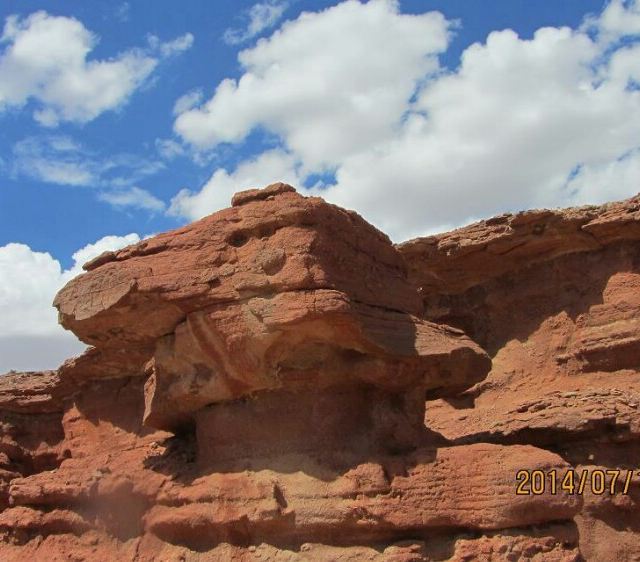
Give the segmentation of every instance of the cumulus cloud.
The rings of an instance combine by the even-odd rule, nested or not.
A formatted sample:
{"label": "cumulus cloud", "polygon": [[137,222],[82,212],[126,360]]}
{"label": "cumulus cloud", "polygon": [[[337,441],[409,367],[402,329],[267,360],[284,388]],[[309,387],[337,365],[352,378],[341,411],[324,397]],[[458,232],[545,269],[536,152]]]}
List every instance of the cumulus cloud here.
{"label": "cumulus cloud", "polygon": [[350,0],[318,13],[304,13],[297,20],[287,22],[267,40],[261,40],[254,48],[242,51],[239,60],[245,72],[239,80],[227,79],[219,84],[213,97],[200,106],[181,113],[175,121],[174,130],[187,141],[199,148],[213,147],[222,142],[239,142],[260,125],[281,136],[307,166],[335,165],[345,157],[389,136],[398,125],[419,82],[439,69],[436,55],[447,47],[448,25],[442,15],[434,12],[418,15],[401,15],[397,2],[390,0],[373,0],[365,4]]}
{"label": "cumulus cloud", "polygon": [[135,233],[131,233],[123,236],[108,235],[101,238],[95,242],[89,244],[78,250],[72,255],[73,265],[65,274],[69,277],[69,280],[82,272],[82,265],[93,259],[103,253],[109,251],[114,251],[139,242],[141,239],[139,235]]}
{"label": "cumulus cloud", "polygon": [[254,187],[261,187],[272,182],[274,178],[295,185],[300,183],[301,179],[296,166],[295,157],[280,150],[275,149],[263,153],[255,159],[242,162],[231,174],[226,170],[221,168],[217,170],[203,187],[195,193],[187,189],[182,189],[172,200],[168,211],[170,215],[188,217],[191,221],[201,218],[214,210],[230,206],[232,195],[239,190],[238,186],[247,189]]}
{"label": "cumulus cloud", "polygon": [[57,367],[60,362],[72,354],[81,352],[84,347],[72,334],[62,329],[57,322],[57,314],[52,304],[56,292],[66,283],[81,272],[82,264],[108,250],[114,250],[139,241],[140,237],[136,233],[123,236],[108,236],[84,247],[73,254],[74,265],[65,271],[59,262],[48,253],[33,251],[28,245],[13,243],[0,247],[0,315],[3,320],[0,326],[0,374],[12,369],[21,370],[37,370]]}
{"label": "cumulus cloud", "polygon": [[[542,27],[528,40],[508,29],[490,33],[484,42],[469,46],[462,55],[459,67],[446,72],[439,67],[437,55],[446,49],[451,25],[438,13],[403,15],[393,0],[375,0],[366,4],[349,0],[325,11],[304,14],[238,56],[244,72],[239,80],[222,80],[211,99],[178,115],[173,127],[185,140],[199,147],[214,147],[223,142],[241,143],[257,126],[276,136],[304,183],[311,174],[331,174],[334,178],[308,191],[359,212],[398,241],[503,212],[538,206],[548,207],[595,202],[629,196],[639,191],[638,156],[640,145],[640,2],[612,1],[599,16],[589,18],[579,29]],[[213,211],[223,198],[212,198],[209,182],[200,193],[183,192],[171,210],[191,217]],[[212,177],[233,177],[218,169]]]}
{"label": "cumulus cloud", "polygon": [[635,192],[640,192],[640,147],[615,160],[606,162],[580,166],[567,184],[567,189],[577,204],[597,204],[617,199],[623,199]]}
{"label": "cumulus cloud", "polygon": [[255,4],[246,12],[247,25],[243,28],[230,28],[226,30],[223,36],[223,40],[230,45],[236,45],[250,40],[257,36],[264,31],[273,27],[282,17],[289,3],[281,0],[269,0]]}
{"label": "cumulus cloud", "polygon": [[640,0],[611,0],[607,5],[600,17],[595,18],[593,17],[587,18],[583,27],[585,29],[595,30],[605,42],[609,41],[613,41],[625,36],[632,35],[638,35],[640,27]]}
{"label": "cumulus cloud", "polygon": [[105,60],[87,60],[99,38],[75,18],[50,15],[43,11],[38,11],[25,18],[13,15],[6,19],[0,43],[3,47],[0,54],[0,112],[12,107],[22,107],[30,100],[35,102],[34,119],[44,126],[54,127],[61,121],[87,123],[106,111],[117,109],[125,103],[134,91],[140,87],[156,68],[161,58],[175,54],[189,47],[194,38],[189,34],[165,44],[157,39],[150,49],[131,49]]}

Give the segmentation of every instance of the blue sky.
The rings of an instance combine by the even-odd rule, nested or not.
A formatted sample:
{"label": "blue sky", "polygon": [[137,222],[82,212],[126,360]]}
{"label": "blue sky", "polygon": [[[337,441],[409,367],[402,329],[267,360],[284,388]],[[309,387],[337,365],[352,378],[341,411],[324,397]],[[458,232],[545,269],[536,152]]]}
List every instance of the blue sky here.
{"label": "blue sky", "polygon": [[302,0],[107,2],[5,0],[0,6],[0,23],[4,29],[0,46],[0,309],[0,370],[55,367],[65,354],[82,348],[74,338],[58,329],[50,302],[61,285],[80,271],[81,262],[100,252],[179,226],[228,205],[232,192],[281,180],[361,213],[397,241],[448,229],[507,210],[595,203],[626,197],[640,191],[640,92],[640,1],[552,0],[383,0],[335,2]]}

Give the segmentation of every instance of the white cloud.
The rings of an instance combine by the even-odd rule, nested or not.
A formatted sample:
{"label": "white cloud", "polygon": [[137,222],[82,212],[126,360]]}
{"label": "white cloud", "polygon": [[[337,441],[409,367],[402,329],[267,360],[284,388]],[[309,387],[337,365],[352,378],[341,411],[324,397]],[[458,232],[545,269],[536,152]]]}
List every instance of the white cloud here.
{"label": "white cloud", "polygon": [[129,187],[137,183],[141,180],[155,175],[166,167],[164,163],[160,161],[145,158],[134,154],[121,153],[106,157],[95,159],[95,165],[100,172],[101,186],[120,188]]}
{"label": "white cloud", "polygon": [[22,175],[50,183],[62,185],[83,186],[93,184],[97,182],[96,170],[90,161],[78,157],[79,148],[69,137],[59,136],[54,136],[43,139],[31,137],[15,143],[13,150],[13,175]]}
{"label": "white cloud", "polygon": [[152,212],[159,212],[164,210],[165,204],[159,199],[146,190],[133,186],[132,188],[101,193],[99,199],[108,203],[117,208],[126,208],[130,207],[145,210]]}
{"label": "white cloud", "polygon": [[103,112],[116,109],[123,105],[135,90],[141,86],[154,70],[162,57],[174,54],[189,47],[193,39],[189,34],[168,43],[157,42],[153,50],[131,49],[107,60],[86,60],[98,41],[97,37],[75,18],[52,16],[40,10],[23,19],[14,15],[7,17],[0,43],[6,45],[0,53],[0,111],[12,107],[22,107],[30,100],[35,101],[34,119],[44,126],[53,127],[61,121],[83,123],[93,120]]}
{"label": "white cloud", "polygon": [[138,243],[141,239],[139,235],[135,233],[131,233],[123,236],[110,235],[102,237],[94,243],[88,244],[75,252],[72,256],[74,263],[71,269],[65,272],[69,279],[77,275],[82,272],[82,265],[108,251],[114,251],[133,244]]}
{"label": "white cloud", "polygon": [[597,204],[617,199],[623,199],[634,193],[640,192],[640,148],[638,148],[618,159],[604,163],[581,166],[567,184],[567,190],[572,198],[579,204]]}
{"label": "white cloud", "polygon": [[638,35],[640,28],[640,0],[611,0],[607,5],[599,18],[589,18],[586,23],[597,30],[605,41],[612,41],[628,35]]}
{"label": "white cloud", "polygon": [[174,105],[173,110],[173,115],[178,115],[191,109],[198,105],[202,101],[203,97],[203,92],[199,89],[195,89],[183,95],[177,99]]}
{"label": "white cloud", "polygon": [[148,35],[148,41],[151,47],[159,51],[163,57],[169,57],[177,55],[191,48],[194,41],[194,36],[190,33],[186,33],[171,41],[163,43],[161,41],[156,35]]}
{"label": "white cloud", "polygon": [[637,73],[640,57],[631,65],[616,64],[625,51],[618,51],[607,65],[595,65],[602,53],[587,35],[566,29],[538,29],[532,41],[521,40],[513,31],[493,32],[484,45],[473,45],[465,51],[459,71],[429,83],[419,95],[413,114],[396,136],[370,150],[344,160],[336,175],[338,182],[325,193],[331,201],[356,209],[398,239],[422,234],[426,228],[448,223],[461,224],[471,219],[526,208],[570,205],[588,200],[604,201],[636,193],[639,181],[615,185],[600,182],[597,195],[577,192],[578,183],[566,184],[574,169],[581,164],[590,170],[607,166],[640,144],[640,96],[626,88],[630,69]]}
{"label": "white cloud", "polygon": [[257,159],[243,162],[231,173],[221,168],[217,169],[205,185],[196,193],[184,188],[173,198],[168,212],[172,215],[188,217],[191,221],[198,219],[213,211],[230,205],[232,195],[241,189],[249,189],[255,187],[260,187],[278,181],[282,181],[295,185],[300,183],[301,178],[296,169],[294,157],[279,150],[273,150],[262,153]]}
{"label": "white cloud", "polygon": [[404,15],[399,13],[398,3],[391,0],[373,0],[365,4],[351,0],[318,13],[303,13],[297,20],[286,23],[268,39],[260,40],[255,47],[241,52],[238,58],[246,73],[238,80],[226,79],[219,84],[213,97],[202,106],[180,113],[173,127],[185,140],[200,148],[212,147],[223,142],[241,142],[255,127],[262,126],[281,136],[290,148],[308,166],[335,165],[345,157],[389,136],[398,125],[417,84],[427,75],[439,69],[435,54],[444,50],[447,44],[448,24],[441,14]]}
{"label": "white cloud", "polygon": [[34,252],[26,245],[11,243],[0,248],[0,305],[3,321],[0,325],[0,336],[33,334],[38,335],[45,335],[56,331],[56,312],[51,307],[54,292],[62,286],[64,277],[59,262],[46,253]]}
{"label": "white cloud", "polygon": [[10,370],[21,371],[42,371],[57,368],[64,360],[81,354],[86,346],[72,334],[61,329],[58,333],[43,336],[37,335],[15,336],[11,335],[5,336],[0,336],[0,376]]}
{"label": "white cloud", "polygon": [[118,154],[102,157],[85,148],[68,136],[60,135],[29,137],[15,144],[13,150],[12,174],[17,177],[29,177],[39,181],[61,185],[97,187],[103,190],[99,198],[117,207],[131,206],[152,211],[160,211],[165,207],[161,201],[146,191],[134,185],[141,180],[154,175],[165,167],[162,162],[143,158],[129,154]]}
{"label": "white cloud", "polygon": [[[222,80],[211,100],[178,116],[174,129],[197,147],[242,141],[258,124],[277,136],[304,180],[312,173],[334,172],[335,181],[309,191],[343,206],[354,209],[399,241],[501,212],[608,200],[632,195],[640,189],[637,154],[640,149],[640,3],[611,2],[599,17],[590,19],[578,29],[541,28],[527,41],[510,30],[497,31],[465,50],[458,69],[440,73],[435,55],[446,47],[448,23],[438,14],[402,15],[392,0],[380,0],[362,4],[351,0],[324,11],[302,15],[239,56],[246,73],[238,80]],[[189,192],[186,205],[172,205],[172,210],[191,218],[213,210],[223,201]]]}
{"label": "white cloud", "polygon": [[159,139],[159,138],[155,140],[155,145],[156,149],[162,158],[166,160],[171,160],[177,157],[185,154],[185,150],[183,146],[178,142],[172,139]]}
{"label": "white cloud", "polygon": [[70,353],[80,352],[85,346],[57,324],[57,314],[52,304],[56,292],[66,283],[81,272],[82,264],[107,250],[114,250],[139,241],[140,237],[136,233],[123,236],[107,236],[73,253],[74,265],[69,269],[64,271],[59,262],[47,253],[34,251],[25,244],[11,243],[0,247],[0,326],[0,374],[14,368],[19,370],[54,368]]}
{"label": "white cloud", "polygon": [[223,36],[223,40],[230,45],[236,45],[247,41],[257,36],[262,32],[273,27],[282,17],[288,6],[287,2],[280,0],[268,0],[268,1],[257,3],[250,8],[247,12],[248,23],[244,29],[232,28],[227,29]]}

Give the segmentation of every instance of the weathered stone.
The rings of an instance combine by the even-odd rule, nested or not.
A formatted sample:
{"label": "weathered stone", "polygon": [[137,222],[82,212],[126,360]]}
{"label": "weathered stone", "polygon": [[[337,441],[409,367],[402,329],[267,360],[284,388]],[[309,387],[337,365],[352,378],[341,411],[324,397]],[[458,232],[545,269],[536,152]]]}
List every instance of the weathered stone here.
{"label": "weathered stone", "polygon": [[626,201],[611,203],[600,207],[590,206],[559,210],[535,210],[522,212],[515,215],[504,215],[476,223],[444,234],[410,240],[399,245],[399,249],[409,263],[410,276],[419,286],[423,294],[458,294],[502,275],[565,255],[593,251],[618,242],[640,240],[640,195]]}
{"label": "weathered stone", "polygon": [[[632,560],[639,555],[640,476],[631,480],[627,494],[567,493],[560,484],[567,471],[636,471],[640,463],[640,232],[639,199],[597,207],[504,215],[448,234],[411,241],[398,247],[356,214],[299,194],[285,183],[234,195],[231,207],[186,227],[95,258],[56,298],[61,322],[93,347],[50,373],[13,373],[0,380],[0,560],[246,561],[499,562],[510,560],[567,562]],[[546,475],[541,493],[517,494],[517,474],[522,471]]]}
{"label": "weathered stone", "polygon": [[[97,349],[89,354],[100,355],[98,366],[119,355],[121,372],[148,374],[145,420],[149,426],[171,430],[193,422],[193,415],[204,406],[276,389],[308,389],[335,386],[372,386],[398,392],[411,388],[430,389],[442,396],[456,393],[482,379],[490,365],[485,353],[461,332],[420,320],[421,299],[407,280],[403,260],[386,237],[358,216],[315,198],[300,197],[290,185],[275,185],[238,194],[232,207],[172,233],[161,235],[97,260],[88,266],[89,272],[73,280],[55,297],[62,323]],[[140,363],[146,352],[149,361],[143,373]],[[122,351],[130,349],[136,352],[132,357]]]}
{"label": "weathered stone", "polygon": [[[621,479],[640,465],[640,196],[619,203],[558,211],[533,211],[482,222],[444,235],[407,242],[398,247],[408,261],[410,278],[421,288],[426,318],[459,326],[491,353],[493,369],[485,380],[456,397],[427,402],[425,425],[457,444],[485,441],[504,444],[527,443],[553,450],[572,463],[579,473],[600,462],[600,470],[610,470],[607,485],[619,470]],[[630,494],[595,496],[587,486],[584,509],[576,519],[579,528],[581,551],[587,560],[632,560],[640,555],[639,528],[630,516],[638,506],[637,488],[632,485]]]}

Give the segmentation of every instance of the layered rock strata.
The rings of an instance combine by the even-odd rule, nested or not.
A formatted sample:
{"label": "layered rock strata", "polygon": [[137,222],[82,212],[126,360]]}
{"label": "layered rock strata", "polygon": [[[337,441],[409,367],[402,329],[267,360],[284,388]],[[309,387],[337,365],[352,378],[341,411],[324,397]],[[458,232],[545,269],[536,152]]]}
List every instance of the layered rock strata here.
{"label": "layered rock strata", "polygon": [[[637,456],[637,268],[638,208],[633,201],[606,207],[500,217],[447,235],[412,241],[398,247],[358,215],[296,192],[290,185],[278,184],[236,194],[231,207],[180,229],[96,258],[55,297],[61,323],[92,347],[82,356],[69,360],[55,372],[10,374],[0,379],[0,560],[239,560],[308,561],[544,560],[559,561],[633,559],[637,534],[632,520],[638,488],[623,496],[553,493],[549,484],[537,494],[517,495],[517,472],[525,470],[560,476],[573,467],[629,467]],[[602,538],[617,541],[610,555],[603,551]]]}
{"label": "layered rock strata", "polygon": [[[585,471],[610,471],[609,483],[617,471],[624,477],[640,465],[640,196],[620,203],[555,211],[531,211],[497,217],[446,234],[409,241],[398,246],[409,266],[409,277],[420,289],[427,319],[460,327],[486,349],[492,357],[492,370],[484,381],[455,397],[427,402],[426,426],[442,435],[449,443],[462,444],[481,442],[534,445],[558,453],[581,474]],[[588,560],[640,560],[637,516],[640,506],[640,475],[635,471],[628,494],[594,494],[590,484],[583,495],[584,507],[577,519],[582,555]]]}

